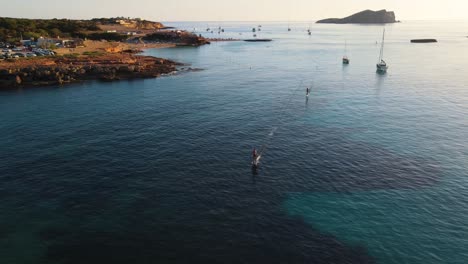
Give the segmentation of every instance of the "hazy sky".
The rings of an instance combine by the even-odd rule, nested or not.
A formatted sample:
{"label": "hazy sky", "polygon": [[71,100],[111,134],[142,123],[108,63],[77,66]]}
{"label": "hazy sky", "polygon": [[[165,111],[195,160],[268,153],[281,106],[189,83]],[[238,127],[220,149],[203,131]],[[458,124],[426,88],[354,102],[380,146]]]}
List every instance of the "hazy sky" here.
{"label": "hazy sky", "polygon": [[139,17],[151,20],[166,21],[268,21],[272,20],[281,21],[293,20],[308,21],[331,17],[342,17],[366,9],[385,9],[395,11],[398,20],[441,19],[467,19],[468,0],[387,0],[383,1],[373,0],[164,0],[78,0],[74,1],[68,0],[57,1],[53,0],[0,0],[0,16],[35,18],[85,18],[122,16]]}

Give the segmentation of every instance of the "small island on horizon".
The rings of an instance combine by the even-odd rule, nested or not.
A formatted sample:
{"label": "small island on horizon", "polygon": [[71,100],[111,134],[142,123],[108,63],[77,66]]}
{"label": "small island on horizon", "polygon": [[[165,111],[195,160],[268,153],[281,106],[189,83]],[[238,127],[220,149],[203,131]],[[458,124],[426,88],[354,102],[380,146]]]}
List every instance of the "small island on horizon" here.
{"label": "small island on horizon", "polygon": [[330,18],[317,21],[316,23],[341,24],[380,24],[395,23],[400,22],[395,19],[395,13],[392,11],[388,11],[384,9],[378,11],[366,10],[359,12],[347,17],[343,18]]}

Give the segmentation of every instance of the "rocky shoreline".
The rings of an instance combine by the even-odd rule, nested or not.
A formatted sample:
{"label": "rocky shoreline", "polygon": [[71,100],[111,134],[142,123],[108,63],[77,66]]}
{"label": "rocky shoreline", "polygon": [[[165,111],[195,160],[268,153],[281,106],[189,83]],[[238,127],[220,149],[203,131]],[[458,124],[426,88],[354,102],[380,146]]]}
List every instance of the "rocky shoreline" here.
{"label": "rocky shoreline", "polygon": [[95,56],[59,57],[38,58],[27,60],[4,61],[0,63],[0,89],[13,89],[23,87],[29,87],[55,85],[60,85],[88,80],[96,80],[107,81],[149,78],[154,78],[177,71],[177,66],[183,65],[170,60],[148,56],[142,56],[123,53],[118,54],[106,54]]}

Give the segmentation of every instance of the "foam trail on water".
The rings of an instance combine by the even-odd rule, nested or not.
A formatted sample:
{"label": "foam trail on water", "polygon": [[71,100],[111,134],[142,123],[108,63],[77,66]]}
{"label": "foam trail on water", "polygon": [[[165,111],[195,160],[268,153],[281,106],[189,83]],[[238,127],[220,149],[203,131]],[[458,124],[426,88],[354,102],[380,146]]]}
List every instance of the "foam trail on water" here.
{"label": "foam trail on water", "polygon": [[277,129],[277,127],[274,127],[270,133],[269,132],[269,136],[273,136]]}

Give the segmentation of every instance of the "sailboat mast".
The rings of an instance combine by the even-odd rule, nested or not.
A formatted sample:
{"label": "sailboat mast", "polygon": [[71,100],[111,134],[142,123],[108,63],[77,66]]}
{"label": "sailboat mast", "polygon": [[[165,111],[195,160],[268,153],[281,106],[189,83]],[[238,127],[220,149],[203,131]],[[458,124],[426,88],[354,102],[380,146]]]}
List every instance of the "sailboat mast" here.
{"label": "sailboat mast", "polygon": [[345,49],[344,53],[346,54],[344,54],[346,57],[347,53],[347,42],[345,39]]}
{"label": "sailboat mast", "polygon": [[379,61],[380,62],[382,61],[384,53],[384,49],[385,33],[385,29],[384,27],[383,33],[381,47]]}

